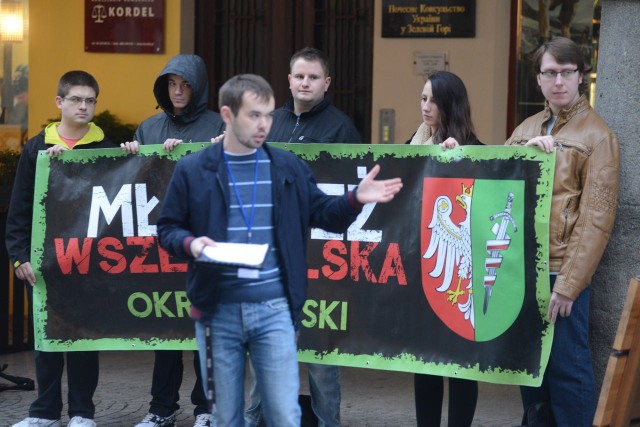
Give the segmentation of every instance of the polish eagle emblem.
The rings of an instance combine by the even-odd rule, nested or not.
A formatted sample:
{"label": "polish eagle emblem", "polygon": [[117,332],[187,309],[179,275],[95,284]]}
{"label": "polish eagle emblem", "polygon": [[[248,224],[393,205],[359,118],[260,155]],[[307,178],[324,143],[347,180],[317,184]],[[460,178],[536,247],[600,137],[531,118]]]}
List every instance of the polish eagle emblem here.
{"label": "polish eagle emblem", "polygon": [[[429,275],[434,278],[442,278],[442,283],[437,287],[436,291],[447,295],[447,300],[453,305],[457,305],[460,312],[464,314],[464,319],[469,321],[474,328],[474,314],[473,305],[472,276],[471,219],[471,209],[473,186],[467,187],[462,183],[462,192],[456,196],[455,201],[466,213],[464,219],[456,225],[450,217],[455,205],[447,195],[438,196],[435,201],[432,218],[427,228],[431,230],[431,237],[428,247],[423,256],[426,260],[436,256],[435,265]],[[454,284],[454,273],[457,266],[457,277]],[[464,281],[468,281],[467,286],[462,285]]]}

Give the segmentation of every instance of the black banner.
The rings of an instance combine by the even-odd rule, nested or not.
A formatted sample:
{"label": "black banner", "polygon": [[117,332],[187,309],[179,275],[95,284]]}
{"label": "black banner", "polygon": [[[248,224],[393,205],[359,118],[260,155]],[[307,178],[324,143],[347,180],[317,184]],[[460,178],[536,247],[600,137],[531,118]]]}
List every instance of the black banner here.
{"label": "black banner", "polygon": [[[283,146],[307,160],[321,187],[327,194],[342,194],[354,187],[375,163],[382,165],[381,178],[401,176],[405,187],[390,204],[368,204],[346,234],[334,234],[315,229],[309,231],[309,295],[302,314],[299,354],[302,361],[431,373],[505,383],[539,384],[548,355],[553,330],[543,318],[550,291],[547,272],[548,218],[554,158],[533,150],[508,147],[467,147],[443,153],[439,147],[294,144]],[[185,144],[168,154],[161,147],[144,146],[138,156],[126,155],[119,150],[81,150],[50,159],[43,152],[38,160],[33,255],[38,280],[34,293],[37,348],[45,350],[128,349],[193,349],[193,323],[188,317],[189,304],[184,287],[187,264],[169,256],[158,244],[155,226],[164,192],[178,158],[205,145]]]}

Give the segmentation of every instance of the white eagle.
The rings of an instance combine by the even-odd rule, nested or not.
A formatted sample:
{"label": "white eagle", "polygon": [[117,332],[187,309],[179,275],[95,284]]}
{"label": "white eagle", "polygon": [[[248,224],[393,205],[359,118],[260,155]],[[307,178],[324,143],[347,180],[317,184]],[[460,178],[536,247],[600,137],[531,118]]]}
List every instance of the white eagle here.
{"label": "white eagle", "polygon": [[[454,304],[458,304],[458,308],[464,315],[465,320],[469,320],[474,327],[472,283],[472,261],[470,227],[470,217],[473,187],[467,188],[463,185],[461,194],[456,197],[456,201],[466,212],[465,219],[456,226],[451,219],[451,214],[453,207],[451,200],[448,196],[439,196],[435,201],[432,218],[428,228],[432,230],[430,242],[423,258],[428,259],[436,255],[436,263],[429,275],[434,278],[441,277],[444,270],[444,278],[442,283],[436,290],[440,292],[447,292],[448,296],[447,300]],[[454,267],[458,265],[458,277],[456,289],[451,291]],[[469,279],[466,291],[460,289],[462,280]],[[462,303],[458,303],[458,299],[468,292],[468,299]]]}

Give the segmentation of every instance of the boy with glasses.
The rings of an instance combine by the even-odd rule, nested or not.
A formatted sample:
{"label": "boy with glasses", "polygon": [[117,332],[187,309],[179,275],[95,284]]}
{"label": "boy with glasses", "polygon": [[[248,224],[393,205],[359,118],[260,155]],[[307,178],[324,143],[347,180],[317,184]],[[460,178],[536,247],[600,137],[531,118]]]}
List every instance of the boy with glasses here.
{"label": "boy with glasses", "polygon": [[596,404],[596,389],[589,345],[589,284],[607,244],[613,227],[616,212],[619,176],[619,150],[616,136],[597,113],[592,109],[580,89],[585,79],[585,64],[578,46],[570,39],[558,37],[542,45],[534,54],[534,65],[538,84],[546,100],[544,110],[528,118],[516,128],[506,144],[536,146],[547,153],[556,152],[556,161],[549,228],[549,267],[552,292],[548,308],[548,320],[556,325],[550,357],[541,388],[521,387],[525,418],[534,419],[537,413],[550,411],[556,423],[550,420],[551,425],[579,427],[592,425]]}
{"label": "boy with glasses", "polygon": [[[36,278],[30,262],[32,218],[36,165],[38,151],[45,150],[48,155],[58,155],[65,150],[105,148],[116,147],[105,136],[102,130],[92,122],[100,88],[94,77],[83,71],[69,71],[60,78],[55,104],[61,112],[61,121],[51,123],[36,136],[29,140],[23,148],[15,178],[6,225],[6,246],[17,277],[31,285],[27,287],[30,301],[32,297],[32,286],[36,285]],[[61,427],[62,395],[61,384],[64,365],[64,352],[44,352],[35,350],[35,358],[38,395],[29,410],[29,416],[12,427]],[[95,427],[94,417],[95,407],[92,399],[98,382],[99,368],[98,351],[77,351],[66,353],[68,386],[68,410],[70,427]]]}

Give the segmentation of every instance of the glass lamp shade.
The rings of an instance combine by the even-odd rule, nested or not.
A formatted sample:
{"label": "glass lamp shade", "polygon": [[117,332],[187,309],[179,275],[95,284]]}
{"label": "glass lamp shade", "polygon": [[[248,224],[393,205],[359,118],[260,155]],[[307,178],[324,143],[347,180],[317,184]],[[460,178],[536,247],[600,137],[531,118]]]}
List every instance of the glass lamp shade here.
{"label": "glass lamp shade", "polygon": [[24,35],[24,15],[22,3],[3,1],[0,5],[0,41],[7,42],[22,42]]}

